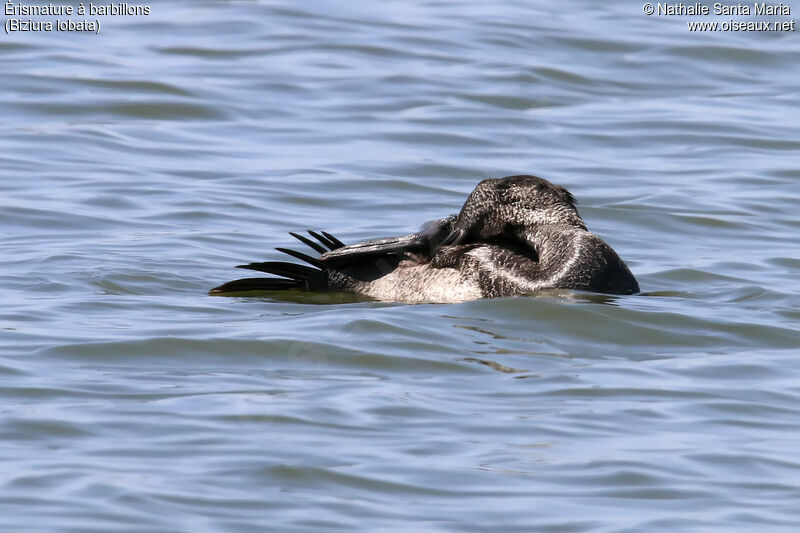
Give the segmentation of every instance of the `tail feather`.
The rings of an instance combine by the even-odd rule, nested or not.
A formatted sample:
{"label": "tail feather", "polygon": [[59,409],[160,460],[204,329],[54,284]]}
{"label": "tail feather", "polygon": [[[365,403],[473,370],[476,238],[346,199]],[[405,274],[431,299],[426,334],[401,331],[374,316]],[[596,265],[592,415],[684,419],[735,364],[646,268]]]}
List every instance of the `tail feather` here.
{"label": "tail feather", "polygon": [[321,254],[327,253],[327,249],[304,236],[298,234],[293,232],[289,232],[289,234]]}
{"label": "tail feather", "polygon": [[299,281],[311,281],[319,278],[323,271],[306,266],[284,262],[262,262],[236,266],[242,268],[272,274]]}
{"label": "tail feather", "polygon": [[345,244],[341,241],[329,233],[324,231],[322,231],[322,235],[324,236],[331,241],[334,245],[335,246],[330,249],[335,249],[340,248],[345,246]]}
{"label": "tail feather", "polygon": [[301,260],[306,262],[320,269],[325,269],[326,267],[323,262],[304,253],[289,249],[285,248],[277,247],[276,250]]}
{"label": "tail feather", "polygon": [[341,241],[331,236],[324,231],[322,235],[312,230],[307,230],[307,232],[321,243],[332,251],[340,247]]}
{"label": "tail feather", "polygon": [[302,284],[297,281],[289,279],[273,278],[246,278],[225,283],[210,290],[208,294],[215,294],[259,291],[272,291],[285,290],[295,288],[302,288]]}
{"label": "tail feather", "polygon": [[[248,278],[232,281],[211,289],[210,294],[236,293],[256,291],[275,291],[292,289],[311,290],[323,290],[328,288],[328,266],[321,260],[295,250],[284,248],[275,248],[279,251],[307,263],[308,265],[277,261],[258,262],[242,265],[236,267],[281,276],[277,278]],[[321,255],[344,246],[342,242],[327,232],[318,233],[308,229],[309,235],[318,241],[318,243],[302,235],[290,231],[291,235]]]}

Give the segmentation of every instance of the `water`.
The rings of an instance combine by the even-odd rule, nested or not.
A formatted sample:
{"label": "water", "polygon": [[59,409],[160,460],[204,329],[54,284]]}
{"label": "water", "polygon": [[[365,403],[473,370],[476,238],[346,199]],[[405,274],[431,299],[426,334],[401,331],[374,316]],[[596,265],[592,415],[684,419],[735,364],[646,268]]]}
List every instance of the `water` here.
{"label": "water", "polygon": [[[148,17],[105,17],[99,36],[55,32],[1,35],[0,122],[0,278],[5,298],[0,315],[0,525],[3,531],[471,531],[634,532],[796,530],[800,527],[800,346],[799,99],[797,33],[689,33],[685,17],[645,16],[637,3],[457,2],[185,2],[159,1]],[[208,297],[207,289],[241,274],[233,265],[280,257],[271,247],[292,244],[288,230],[325,229],[347,241],[414,231],[423,221],[453,213],[480,178],[536,172],[572,190],[588,225],[616,249],[636,274],[644,294],[627,297],[549,293],[535,297],[428,306],[294,298],[281,300]]]}

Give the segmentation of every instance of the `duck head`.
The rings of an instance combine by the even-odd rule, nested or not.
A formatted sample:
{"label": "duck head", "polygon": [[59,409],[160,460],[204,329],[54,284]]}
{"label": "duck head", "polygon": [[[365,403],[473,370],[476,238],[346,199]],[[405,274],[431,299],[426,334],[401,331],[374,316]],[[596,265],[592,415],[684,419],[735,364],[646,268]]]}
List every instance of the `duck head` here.
{"label": "duck head", "polygon": [[512,237],[529,228],[538,224],[562,224],[587,229],[577,210],[575,198],[563,187],[551,183],[545,179],[530,175],[516,175],[497,179],[488,179],[481,181],[467,199],[453,225],[453,232],[444,240],[443,245],[462,244],[485,241],[501,237]]}

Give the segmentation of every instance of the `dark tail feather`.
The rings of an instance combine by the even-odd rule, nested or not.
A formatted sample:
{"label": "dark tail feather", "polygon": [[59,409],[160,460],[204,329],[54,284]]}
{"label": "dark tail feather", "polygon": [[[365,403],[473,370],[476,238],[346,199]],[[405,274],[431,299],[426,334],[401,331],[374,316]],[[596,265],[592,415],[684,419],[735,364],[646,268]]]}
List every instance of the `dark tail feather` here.
{"label": "dark tail feather", "polygon": [[[241,265],[237,267],[266,273],[281,276],[281,278],[249,278],[232,281],[211,289],[210,294],[236,293],[256,291],[275,291],[291,289],[314,290],[323,290],[328,288],[328,273],[327,266],[323,261],[301,252],[285,248],[276,248],[276,250],[308,263],[310,266],[278,261],[260,262]],[[326,232],[319,233],[309,230],[309,234],[321,244],[319,244],[304,236],[291,232],[291,235],[317,252],[321,254],[343,247],[343,243]]]}
{"label": "dark tail feather", "polygon": [[340,248],[345,246],[345,244],[343,243],[338,239],[329,233],[328,232],[322,231],[322,235],[323,235],[333,243],[334,245],[335,246],[330,249],[335,249]]}
{"label": "dark tail feather", "polygon": [[324,247],[314,242],[306,237],[293,232],[289,232],[289,234],[321,254],[325,254],[328,250]]}
{"label": "dark tail feather", "polygon": [[280,276],[283,278],[249,278],[237,280],[224,284],[211,290],[210,294],[256,291],[272,291],[292,289],[311,290],[323,290],[328,288],[328,276],[327,271],[287,262],[263,262],[241,265],[237,267]]}
{"label": "dark tail feather", "polygon": [[289,279],[267,278],[246,278],[225,283],[210,290],[208,294],[215,294],[258,291],[272,291],[285,290],[295,288],[302,288],[303,284],[298,281]]}
{"label": "dark tail feather", "polygon": [[330,250],[334,250],[343,246],[343,244],[337,239],[324,231],[322,235],[312,230],[307,230],[307,232],[325,246],[327,246]]}
{"label": "dark tail feather", "polygon": [[318,279],[323,272],[319,270],[303,265],[285,262],[260,262],[236,266],[239,268],[253,270],[276,275],[299,281],[308,281]]}
{"label": "dark tail feather", "polygon": [[277,246],[276,250],[311,264],[311,265],[324,270],[326,267],[323,262],[304,253],[289,249],[278,247]]}

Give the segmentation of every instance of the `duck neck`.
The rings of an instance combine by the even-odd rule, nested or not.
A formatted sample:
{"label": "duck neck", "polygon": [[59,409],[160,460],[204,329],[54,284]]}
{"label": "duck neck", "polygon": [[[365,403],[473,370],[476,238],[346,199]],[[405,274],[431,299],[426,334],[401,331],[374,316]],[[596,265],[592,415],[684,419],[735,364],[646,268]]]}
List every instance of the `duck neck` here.
{"label": "duck neck", "polygon": [[545,271],[552,271],[559,270],[573,258],[577,255],[577,245],[580,235],[585,234],[586,230],[580,227],[566,224],[540,224],[529,229],[525,237],[529,244],[536,252],[538,256],[540,268]]}

